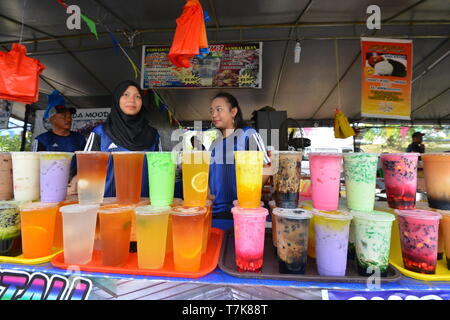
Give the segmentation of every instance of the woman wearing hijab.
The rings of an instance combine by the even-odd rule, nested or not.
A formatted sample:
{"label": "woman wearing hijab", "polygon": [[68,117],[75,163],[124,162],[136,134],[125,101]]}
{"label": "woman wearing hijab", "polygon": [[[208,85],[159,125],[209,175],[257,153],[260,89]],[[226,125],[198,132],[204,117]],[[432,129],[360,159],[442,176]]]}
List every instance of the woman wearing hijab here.
{"label": "woman wearing hijab", "polygon": [[[150,126],[145,116],[143,101],[143,95],[138,85],[132,81],[123,81],[114,89],[111,111],[106,121],[102,124],[94,128],[87,141],[85,151],[105,151],[109,152],[122,151],[162,151],[160,137],[156,129]],[[104,197],[115,197],[115,187],[113,161],[111,156],[108,162],[108,167]],[[144,160],[141,197],[149,197],[149,192],[147,164]]]}

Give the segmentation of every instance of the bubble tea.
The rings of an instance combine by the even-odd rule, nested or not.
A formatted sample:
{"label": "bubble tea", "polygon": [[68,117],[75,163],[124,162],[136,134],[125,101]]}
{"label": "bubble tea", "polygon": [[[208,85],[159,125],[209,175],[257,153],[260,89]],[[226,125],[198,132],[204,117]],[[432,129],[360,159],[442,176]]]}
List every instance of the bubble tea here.
{"label": "bubble tea", "polygon": [[426,188],[429,205],[432,208],[443,210],[450,210],[450,153],[442,153],[438,154],[423,154],[422,157],[425,175]]}
{"label": "bubble tea", "polygon": [[275,195],[277,207],[294,209],[298,207],[301,176],[301,168],[302,152],[280,151],[275,151],[271,153],[275,168],[274,180],[275,182]]}
{"label": "bubble tea", "polygon": [[2,182],[0,185],[0,200],[9,200],[13,198],[13,190],[12,161],[10,153],[0,153],[0,181]]}

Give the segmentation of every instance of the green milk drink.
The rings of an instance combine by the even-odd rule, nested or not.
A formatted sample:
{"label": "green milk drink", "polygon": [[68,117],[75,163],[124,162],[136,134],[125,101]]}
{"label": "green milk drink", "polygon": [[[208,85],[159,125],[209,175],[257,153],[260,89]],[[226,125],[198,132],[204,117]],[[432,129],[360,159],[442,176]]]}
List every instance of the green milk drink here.
{"label": "green milk drink", "polygon": [[150,201],[153,206],[167,206],[171,205],[173,201],[175,180],[176,154],[171,152],[146,152],[148,166],[149,188]]}
{"label": "green milk drink", "polygon": [[370,212],[374,210],[376,183],[376,175],[378,159],[379,154],[353,153],[348,154],[344,154],[344,167],[346,190],[347,205],[349,209],[359,211]]}

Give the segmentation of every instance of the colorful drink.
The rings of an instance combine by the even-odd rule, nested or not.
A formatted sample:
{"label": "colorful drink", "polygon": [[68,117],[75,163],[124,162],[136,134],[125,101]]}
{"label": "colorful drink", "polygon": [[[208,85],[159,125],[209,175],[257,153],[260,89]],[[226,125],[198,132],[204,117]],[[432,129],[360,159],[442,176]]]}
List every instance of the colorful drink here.
{"label": "colorful drink", "polygon": [[441,224],[440,222],[440,227],[442,230],[442,237],[444,241],[444,249],[447,263],[447,267],[450,271],[450,211],[448,210],[438,210],[442,217]]}
{"label": "colorful drink", "polygon": [[276,250],[277,246],[277,234],[276,223],[276,219],[274,215],[273,216],[273,211],[276,207],[276,202],[273,200],[268,203],[269,207],[269,213],[271,217],[272,229],[272,233],[273,245],[275,248]]}
{"label": "colorful drink", "polygon": [[274,208],[273,213],[277,221],[276,228],[278,242],[277,245],[277,254],[279,261],[279,271],[283,273],[304,274],[306,266],[308,253],[308,237],[309,221],[312,216],[311,212],[299,208],[295,209]]}
{"label": "colorful drink", "polygon": [[13,175],[14,197],[15,201],[34,201],[39,199],[40,195],[40,160],[39,153],[35,152],[12,152]]}
{"label": "colorful drink", "polygon": [[159,269],[163,267],[165,261],[168,220],[171,210],[170,206],[163,207],[149,206],[143,206],[135,209],[136,219],[136,228],[138,259],[138,264],[139,268],[148,269]]}
{"label": "colorful drink", "polygon": [[264,248],[265,226],[266,217],[268,214],[268,210],[260,207],[252,209],[247,209],[239,207],[233,207],[231,210],[233,215],[234,225],[235,250],[236,258],[236,264],[238,272],[247,272],[245,271],[258,272],[261,270],[263,263]]}
{"label": "colorful drink", "polygon": [[98,209],[100,228],[102,259],[102,264],[105,266],[121,266],[127,263],[129,255],[131,228],[131,222],[134,211],[134,206],[122,206],[115,204],[112,205],[102,206]]}
{"label": "colorful drink", "polygon": [[202,243],[202,255],[206,253],[209,239],[210,237],[210,232],[212,225],[212,201],[207,199],[206,204],[207,212],[206,212],[204,220],[204,227]]}
{"label": "colorful drink", "polygon": [[396,209],[414,209],[416,201],[417,181],[417,173],[418,153],[401,153],[397,154],[384,154],[380,155],[383,168],[387,197],[389,207]]}
{"label": "colorful drink", "polygon": [[13,204],[3,203],[0,206],[0,256],[17,256],[22,253],[21,228],[19,210],[18,206]]}
{"label": "colorful drink", "polygon": [[63,217],[64,243],[64,259],[66,264],[77,264],[81,265],[90,262],[92,258],[94,243],[97,213],[99,206],[98,204],[90,205],[84,205],[74,204],[72,205],[67,205],[60,208]]}
{"label": "colorful drink", "polygon": [[312,201],[314,208],[321,210],[337,210],[338,208],[339,193],[340,187],[340,174],[342,158],[342,154],[324,153],[309,153],[312,194]]}
{"label": "colorful drink", "polygon": [[148,171],[150,194],[152,205],[157,206],[169,206],[173,202],[175,179],[176,158],[176,154],[171,152],[147,152]]}
{"label": "colorful drink", "polygon": [[274,176],[275,194],[277,206],[281,208],[297,208],[298,204],[301,178],[301,170],[302,152],[292,151],[272,151],[272,158],[275,172]]}
{"label": "colorful drink", "polygon": [[349,209],[353,210],[369,212],[373,210],[375,201],[376,174],[378,159],[378,154],[351,153],[349,154],[344,154],[343,158],[345,178],[347,205]]}
{"label": "colorful drink", "polygon": [[207,211],[206,206],[200,207],[174,206],[171,213],[172,217],[173,246],[174,264],[175,270],[186,272],[194,272],[198,271],[200,267],[205,215]]}
{"label": "colorful drink", "polygon": [[71,161],[74,153],[64,152],[39,152],[40,160],[40,196],[42,202],[48,202],[52,203],[57,202],[64,201],[66,197],[69,180]]}
{"label": "colorful drink", "polygon": [[78,195],[80,204],[101,204],[103,200],[109,154],[108,152],[75,152],[77,161],[78,179]]}
{"label": "colorful drink", "polygon": [[209,174],[210,152],[203,151],[201,152],[183,152],[182,156],[183,191],[184,203],[185,206],[205,206],[206,204],[208,185]]}
{"label": "colorful drink", "polygon": [[262,188],[263,158],[264,156],[263,152],[257,151],[235,151],[236,182],[238,202],[240,208],[256,208],[260,207]]}
{"label": "colorful drink", "polygon": [[401,246],[404,265],[406,269],[419,273],[434,274],[436,268],[438,248],[438,233],[440,214],[436,212],[421,210],[396,210],[398,221]]}
{"label": "colorful drink", "polygon": [[58,210],[56,214],[55,225],[54,235],[53,246],[54,247],[58,249],[63,249],[63,243],[64,245],[63,236],[63,226],[61,208],[62,206],[66,206],[79,203],[77,202],[79,201],[71,200],[67,200],[58,203]]}
{"label": "colorful drink", "polygon": [[440,154],[423,154],[422,157],[425,175],[425,181],[427,194],[429,205],[432,208],[443,210],[450,210],[450,153],[442,153]]}
{"label": "colorful drink", "polygon": [[112,153],[114,164],[114,173],[116,192],[117,204],[135,204],[140,201],[142,181],[142,176],[143,164],[145,153],[143,152],[114,152]]}
{"label": "colorful drink", "polygon": [[22,236],[22,241],[23,257],[27,259],[41,258],[52,254],[52,248],[56,215],[58,208],[57,203],[47,203],[35,202],[21,205],[20,209]]}
{"label": "colorful drink", "polygon": [[9,200],[14,197],[13,192],[13,187],[12,164],[12,159],[10,153],[0,153],[0,181],[3,181],[0,185],[0,200]]}

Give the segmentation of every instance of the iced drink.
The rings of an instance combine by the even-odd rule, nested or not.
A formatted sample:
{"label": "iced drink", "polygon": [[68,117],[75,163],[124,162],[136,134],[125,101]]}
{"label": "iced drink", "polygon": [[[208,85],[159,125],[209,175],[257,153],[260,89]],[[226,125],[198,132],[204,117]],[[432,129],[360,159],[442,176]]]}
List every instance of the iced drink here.
{"label": "iced drink", "polygon": [[437,212],[415,209],[417,210],[396,210],[398,221],[402,255],[405,268],[415,272],[427,274],[434,274],[436,268],[438,248],[438,234],[439,222],[441,215]]}
{"label": "iced drink", "polygon": [[371,276],[376,269],[381,276],[387,276],[387,271],[389,264],[389,256],[392,224],[395,219],[394,215],[384,212],[379,211],[367,212],[351,211],[353,218],[352,223],[354,226],[355,241],[356,257],[358,272],[361,276]]}
{"label": "iced drink", "polygon": [[150,194],[152,205],[157,206],[169,206],[173,202],[175,179],[176,158],[176,154],[171,152],[147,152],[148,171]]}
{"label": "iced drink", "polygon": [[78,179],[78,195],[80,204],[100,204],[103,202],[103,198],[105,187],[107,169],[109,154],[109,152],[76,152]]}
{"label": "iced drink", "polygon": [[277,241],[277,254],[279,262],[279,271],[283,273],[304,274],[306,266],[308,253],[308,237],[309,221],[312,216],[311,212],[300,208],[292,209],[275,208],[273,211],[274,217],[277,221],[276,225]]}
{"label": "iced drink", "polygon": [[209,151],[195,151],[191,152],[182,152],[182,172],[183,188],[184,206],[205,206],[206,204],[208,186],[210,158],[211,154]]}
{"label": "iced drink", "polygon": [[210,232],[212,224],[212,201],[207,199],[206,204],[207,212],[206,212],[204,220],[204,227],[202,245],[202,254],[206,253],[209,240],[210,236]]}
{"label": "iced drink", "polygon": [[338,208],[339,193],[340,187],[340,174],[342,158],[342,154],[324,153],[309,153],[310,170],[311,176],[312,198],[312,202],[315,209],[324,210],[337,210]]}
{"label": "iced drink", "polygon": [[276,220],[274,214],[273,216],[273,211],[276,207],[276,202],[273,200],[272,200],[268,202],[269,208],[269,212],[271,219],[272,228],[272,232],[273,246],[275,247],[275,251],[277,248],[277,239],[276,224]]}
{"label": "iced drink", "polygon": [[139,268],[148,269],[159,269],[163,267],[165,261],[168,220],[171,210],[170,206],[163,207],[149,206],[143,206],[135,208],[136,220],[137,252],[138,252],[138,264]]}
{"label": "iced drink", "polygon": [[273,175],[274,179],[275,195],[277,207],[284,208],[297,208],[298,204],[301,180],[301,170],[302,152],[292,151],[273,151],[271,154],[273,162],[275,175]]}
{"label": "iced drink", "polygon": [[14,197],[15,201],[34,201],[39,199],[40,195],[40,160],[39,153],[35,152],[12,152],[13,175]]}
{"label": "iced drink", "polygon": [[205,206],[196,207],[178,206],[174,206],[171,213],[172,217],[173,248],[174,264],[175,270],[186,272],[195,272],[200,269],[202,245],[204,228],[204,221],[207,210]]}
{"label": "iced drink", "polygon": [[260,207],[262,188],[263,158],[264,156],[263,152],[257,151],[235,151],[236,183],[238,202],[240,208],[256,208]]}
{"label": "iced drink", "polygon": [[21,228],[19,210],[18,206],[14,204],[2,203],[0,206],[0,256],[17,256],[22,253]]}
{"label": "iced drink", "polygon": [[21,205],[20,207],[22,243],[23,257],[27,259],[41,258],[52,254],[52,248],[56,215],[58,208],[58,203],[47,203],[35,202]]}
{"label": "iced drink", "polygon": [[444,242],[444,249],[446,258],[447,266],[447,267],[450,271],[450,210],[438,210],[442,217],[441,224],[440,222],[440,227],[442,230],[442,235]]}
{"label": "iced drink", "polygon": [[397,154],[381,154],[381,160],[383,168],[384,178],[386,189],[387,199],[389,207],[396,209],[414,209],[416,202],[417,180],[417,175],[418,153],[401,153]]}
{"label": "iced drink", "polygon": [[251,209],[247,209],[239,207],[233,207],[231,210],[233,215],[234,225],[235,250],[237,271],[242,272],[250,271],[253,272],[258,272],[261,270],[263,263],[264,247],[265,227],[266,217],[268,214],[268,210],[264,208],[259,207]]}
{"label": "iced drink", "polygon": [[443,153],[439,154],[424,154],[421,156],[423,161],[426,188],[429,205],[432,208],[443,210],[450,210],[450,153]]}
{"label": "iced drink", "polygon": [[346,191],[347,207],[352,210],[369,212],[374,209],[376,186],[376,175],[378,159],[378,154],[352,153],[350,154],[345,154],[343,157]]}
{"label": "iced drink", "polygon": [[39,152],[40,158],[40,200],[43,202],[48,202],[52,203],[57,202],[64,201],[66,197],[69,180],[71,161],[74,153],[64,152]]}
{"label": "iced drink", "polygon": [[89,205],[72,204],[61,207],[60,210],[62,212],[63,224],[64,252],[64,260],[66,264],[75,264],[82,265],[91,261],[93,252],[97,214],[99,204]]}
{"label": "iced drink", "polygon": [[11,154],[2,152],[0,155],[0,181],[2,182],[0,185],[0,200],[9,200],[14,197],[13,192],[13,184],[12,167],[12,163]]}
{"label": "iced drink", "polygon": [[64,200],[66,201],[59,202],[58,205],[58,210],[56,215],[55,224],[53,247],[57,248],[58,249],[63,249],[63,243],[64,245],[63,236],[63,227],[61,207],[70,205],[74,204],[78,204],[78,201],[72,200]]}
{"label": "iced drink", "polygon": [[318,273],[323,276],[345,276],[347,261],[347,257],[349,234],[349,227],[352,217],[349,213],[342,211],[324,211],[314,210],[314,222],[316,249],[316,260]]}
{"label": "iced drink", "polygon": [[130,244],[131,226],[132,217],[134,214],[134,206],[123,206],[116,204],[111,204],[113,205],[101,206],[98,211],[100,226],[101,249],[102,253],[102,264],[105,266],[112,266],[116,267],[126,265],[129,255]]}
{"label": "iced drink", "polygon": [[132,204],[136,204],[140,201],[141,193],[143,164],[145,153],[143,152],[114,152],[112,153],[114,164],[114,173],[116,193],[117,203],[123,205]]}

